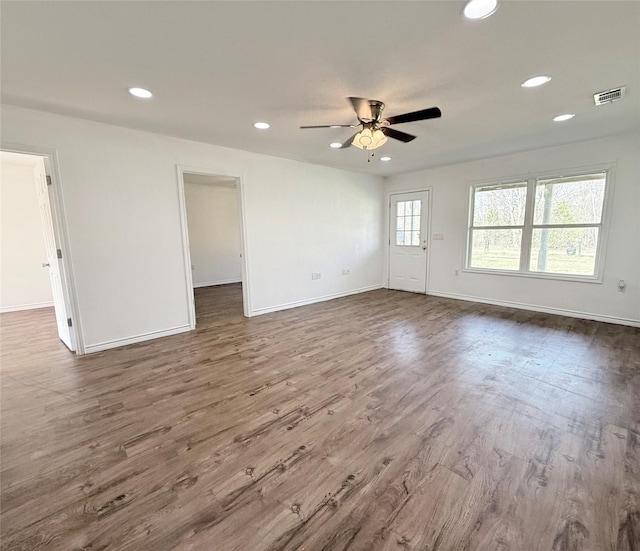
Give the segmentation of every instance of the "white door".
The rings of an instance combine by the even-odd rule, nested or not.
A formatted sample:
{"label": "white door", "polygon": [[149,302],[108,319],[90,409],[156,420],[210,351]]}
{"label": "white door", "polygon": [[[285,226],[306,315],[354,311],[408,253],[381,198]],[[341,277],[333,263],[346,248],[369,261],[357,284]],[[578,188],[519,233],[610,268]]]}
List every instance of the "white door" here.
{"label": "white door", "polygon": [[399,290],[421,293],[426,293],[428,229],[427,221],[429,192],[425,191],[397,194],[392,194],[390,204],[389,280],[389,288]]}
{"label": "white door", "polygon": [[58,257],[51,207],[46,175],[44,166],[39,165],[34,169],[40,215],[43,229],[47,261],[43,266],[48,267],[52,290],[58,333],[59,337],[70,350],[75,351],[75,347],[69,325],[61,275],[61,261]]}

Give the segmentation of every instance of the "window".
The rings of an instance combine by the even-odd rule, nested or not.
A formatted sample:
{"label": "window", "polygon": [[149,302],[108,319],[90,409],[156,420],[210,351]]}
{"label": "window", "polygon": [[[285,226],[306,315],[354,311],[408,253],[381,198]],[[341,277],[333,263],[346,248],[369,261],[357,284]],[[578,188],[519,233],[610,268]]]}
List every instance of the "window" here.
{"label": "window", "polygon": [[599,243],[601,238],[604,200],[607,175],[605,171],[568,177],[536,179],[503,184],[473,186],[471,190],[471,200],[467,263],[469,269],[508,271],[531,274],[544,274],[593,278],[597,276]]}
{"label": "window", "polygon": [[421,206],[421,200],[414,200],[412,201],[400,201],[397,203],[396,222],[396,246],[420,246],[420,228]]}
{"label": "window", "polygon": [[474,205],[471,235],[472,248],[469,267],[508,270],[518,270],[520,265],[521,248],[524,225],[527,188],[527,181],[513,184],[475,187]]}

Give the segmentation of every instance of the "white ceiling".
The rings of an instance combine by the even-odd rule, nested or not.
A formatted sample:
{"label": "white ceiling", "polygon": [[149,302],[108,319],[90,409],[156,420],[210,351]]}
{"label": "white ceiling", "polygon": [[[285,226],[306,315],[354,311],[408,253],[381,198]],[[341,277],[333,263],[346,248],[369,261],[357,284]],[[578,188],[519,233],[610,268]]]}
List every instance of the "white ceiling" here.
{"label": "white ceiling", "polygon": [[[640,127],[640,1],[505,1],[494,15],[484,20],[468,21],[461,16],[463,2],[452,0],[435,2],[293,1],[18,2],[4,0],[1,5],[2,102],[302,161],[384,175],[608,135]],[[391,140],[375,153],[393,156],[390,163],[367,162],[366,153],[355,148],[331,150],[328,143],[347,139],[352,129],[299,130],[299,125],[352,123],[356,120],[346,96],[358,96],[385,101],[388,116],[439,105],[443,118],[395,126],[419,137],[408,145]],[[628,85],[625,99],[600,107],[593,106],[593,93],[622,85]],[[549,73],[554,80],[540,89],[522,89],[519,84],[529,76]],[[126,93],[129,86],[144,86],[154,91],[154,99],[145,102]],[[563,124],[551,122],[555,114],[575,112],[576,118]],[[256,120],[272,123],[268,131],[257,131],[251,126]]]}

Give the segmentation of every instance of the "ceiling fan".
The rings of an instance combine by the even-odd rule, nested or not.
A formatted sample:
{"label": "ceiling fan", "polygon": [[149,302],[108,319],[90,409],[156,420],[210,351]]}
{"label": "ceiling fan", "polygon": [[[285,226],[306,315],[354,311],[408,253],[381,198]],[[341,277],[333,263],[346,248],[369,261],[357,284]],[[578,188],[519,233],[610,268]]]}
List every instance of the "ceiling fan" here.
{"label": "ceiling fan", "polygon": [[387,118],[382,118],[382,114],[385,104],[381,101],[355,97],[348,97],[356,113],[359,123],[354,125],[329,125],[301,126],[300,129],[325,128],[357,128],[360,124],[362,128],[342,144],[340,148],[347,148],[353,145],[361,149],[372,150],[382,146],[389,137],[406,143],[414,140],[416,136],[391,128],[392,125],[436,118],[442,117],[439,107],[433,107]]}

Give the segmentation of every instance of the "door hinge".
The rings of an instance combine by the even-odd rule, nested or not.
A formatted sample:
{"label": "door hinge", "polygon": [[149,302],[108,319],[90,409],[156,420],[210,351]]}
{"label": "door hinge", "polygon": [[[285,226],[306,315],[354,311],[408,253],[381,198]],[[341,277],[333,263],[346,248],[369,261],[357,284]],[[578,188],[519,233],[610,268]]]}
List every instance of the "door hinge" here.
{"label": "door hinge", "polygon": [[52,185],[52,180],[50,175],[46,175],[46,179],[47,185]]}
{"label": "door hinge", "polygon": [[72,318],[67,318],[67,323],[68,327],[72,327]]}
{"label": "door hinge", "polygon": [[57,257],[58,259],[62,259],[62,253],[61,249],[57,249]]}

